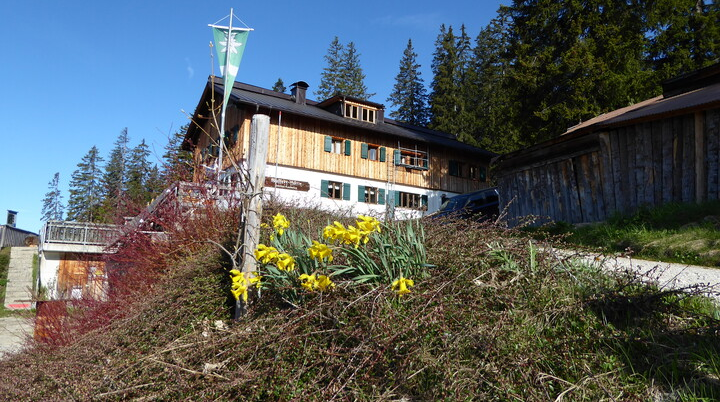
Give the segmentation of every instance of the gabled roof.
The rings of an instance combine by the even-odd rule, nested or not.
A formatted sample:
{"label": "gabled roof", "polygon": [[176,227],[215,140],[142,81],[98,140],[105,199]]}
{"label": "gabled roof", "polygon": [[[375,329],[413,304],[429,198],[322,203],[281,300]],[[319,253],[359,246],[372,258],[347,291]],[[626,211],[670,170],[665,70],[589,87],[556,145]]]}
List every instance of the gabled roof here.
{"label": "gabled roof", "polygon": [[[291,114],[320,120],[345,126],[357,128],[391,136],[401,141],[410,141],[415,143],[439,146],[445,147],[487,158],[495,157],[497,154],[460,142],[451,134],[399,122],[385,117],[382,122],[372,123],[346,118],[326,110],[317,102],[310,100],[306,100],[305,104],[296,103],[291,95],[286,94],[243,83],[234,82],[229,101],[237,103],[256,107],[257,109],[276,110]],[[216,99],[222,99],[223,87],[222,79],[218,77],[210,77],[202,98],[195,113],[194,120],[199,121],[201,113],[207,113],[202,110],[210,95],[210,88],[216,92]],[[199,135],[197,125],[192,123],[185,138],[194,139]],[[379,103],[374,105],[382,107]]]}

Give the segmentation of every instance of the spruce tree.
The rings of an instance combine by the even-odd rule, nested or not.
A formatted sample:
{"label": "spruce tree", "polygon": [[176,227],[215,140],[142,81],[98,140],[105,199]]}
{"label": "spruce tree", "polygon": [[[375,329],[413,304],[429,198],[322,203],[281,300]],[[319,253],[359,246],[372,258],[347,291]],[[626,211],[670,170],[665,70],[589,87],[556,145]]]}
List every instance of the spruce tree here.
{"label": "spruce tree", "polygon": [[652,2],[649,8],[648,23],[648,62],[651,68],[658,73],[654,76],[654,83],[658,84],[663,80],[712,64],[720,57],[720,2],[716,1],[686,0],[666,0]]}
{"label": "spruce tree", "polygon": [[102,198],[101,172],[103,159],[100,155],[97,148],[93,146],[77,165],[78,168],[72,173],[69,189],[67,220],[92,222],[96,221]]}
{"label": "spruce tree", "polygon": [[353,42],[350,42],[345,49],[342,60],[339,88],[341,94],[365,100],[367,100],[375,94],[368,93],[367,88],[364,83],[365,75],[360,64],[359,55]]}
{"label": "spruce tree", "polygon": [[127,166],[129,154],[128,144],[129,142],[128,129],[124,128],[119,135],[111,152],[102,177],[103,197],[102,207],[98,219],[105,222],[111,222],[116,214],[118,208],[122,209],[121,205],[124,201],[125,195],[127,188]]}
{"label": "spruce tree", "polygon": [[314,93],[318,100],[324,100],[336,95],[340,92],[341,84],[341,76],[343,69],[343,60],[344,48],[336,35],[331,43],[327,53],[324,57],[327,64],[323,70],[318,88]]}
{"label": "spruce tree", "polygon": [[522,145],[518,131],[514,124],[515,109],[513,95],[510,91],[507,71],[510,67],[508,56],[509,36],[510,32],[509,27],[510,23],[506,8],[499,8],[498,15],[477,35],[473,62],[475,95],[472,101],[477,122],[473,136],[477,140],[479,147],[498,153],[506,153],[519,149]]}
{"label": "spruce tree", "polygon": [[151,168],[148,158],[151,153],[144,139],[136,147],[131,150],[128,162],[128,169],[127,196],[134,206],[138,208],[142,207],[151,197],[147,188],[147,183]]}
{"label": "spruce tree", "polygon": [[472,112],[468,106],[467,97],[468,91],[463,87],[468,84],[467,71],[469,64],[468,53],[471,49],[468,44],[468,39],[463,26],[461,36],[456,37],[451,26],[446,29],[443,24],[436,43],[432,66],[434,77],[431,85],[430,104],[431,119],[429,128],[454,134],[459,140],[473,145],[477,144],[472,136]]}
{"label": "spruce tree", "polygon": [[359,59],[359,54],[356,49],[354,43],[350,42],[346,47],[341,44],[337,36],[336,36],[331,44],[327,54],[324,57],[327,63],[321,74],[321,80],[315,95],[320,100],[324,100],[340,94],[366,100],[375,95],[367,92],[367,88],[364,83],[365,75],[362,70]]}
{"label": "spruce tree", "polygon": [[192,181],[192,171],[193,155],[191,151],[182,149],[182,145],[185,139],[185,135],[189,127],[189,122],[180,128],[168,137],[168,141],[164,148],[165,152],[163,155],[163,167],[160,174],[161,180],[165,185],[181,181]]}
{"label": "spruce tree", "polygon": [[399,121],[419,126],[423,126],[427,125],[428,119],[427,94],[422,77],[421,78],[420,66],[417,62],[417,55],[414,51],[411,38],[409,39],[406,49],[404,50],[399,69],[393,89],[387,100],[395,109],[389,116]]}
{"label": "spruce tree", "polygon": [[272,88],[273,91],[284,93],[286,90],[286,88],[282,79],[283,78],[278,78],[278,79],[275,83]]}
{"label": "spruce tree", "polygon": [[52,220],[62,220],[63,218],[64,207],[62,203],[62,196],[59,187],[59,172],[55,172],[53,178],[48,184],[48,191],[43,199],[42,214],[41,220],[45,221]]}

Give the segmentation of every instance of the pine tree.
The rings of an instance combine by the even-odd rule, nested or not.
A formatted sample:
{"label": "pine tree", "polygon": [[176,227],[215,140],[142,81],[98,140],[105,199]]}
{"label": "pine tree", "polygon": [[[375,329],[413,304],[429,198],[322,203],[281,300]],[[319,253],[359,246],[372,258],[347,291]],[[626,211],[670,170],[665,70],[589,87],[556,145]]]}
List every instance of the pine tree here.
{"label": "pine tree", "polygon": [[498,16],[491,21],[477,36],[473,62],[475,95],[472,101],[477,122],[473,136],[481,148],[499,153],[506,153],[519,149],[522,145],[518,131],[514,125],[515,108],[513,95],[510,91],[507,71],[510,67],[508,56],[509,37],[510,33],[509,28],[510,23],[506,8],[501,7],[498,11]]}
{"label": "pine tree", "polygon": [[42,216],[41,220],[45,221],[52,220],[62,220],[63,218],[64,207],[62,203],[62,196],[59,187],[59,172],[55,172],[53,178],[48,184],[48,191],[43,200],[42,213],[41,211]]}
{"label": "pine tree", "polygon": [[636,2],[617,2],[564,0],[552,2],[539,2],[532,0],[515,0],[510,10],[513,23],[510,51],[512,68],[509,72],[518,108],[517,129],[525,135],[524,142],[530,144],[560,135],[570,127],[604,112],[633,103],[650,96],[647,90],[647,79],[640,62],[643,56],[645,35],[642,24],[646,19],[644,5]]}
{"label": "pine tree", "polygon": [[124,128],[119,135],[111,152],[102,177],[103,196],[102,207],[97,218],[99,221],[108,222],[112,222],[119,209],[123,209],[121,205],[124,201],[125,195],[127,188],[127,166],[129,154],[128,144],[129,142],[128,129]]}
{"label": "pine tree", "polygon": [[273,91],[284,93],[286,90],[286,88],[282,79],[283,78],[278,78],[278,79],[275,83],[272,88]]}
{"label": "pine tree", "polygon": [[343,58],[344,48],[336,35],[329,47],[328,52],[324,57],[326,61],[327,65],[323,70],[318,88],[314,93],[319,100],[324,100],[333,97],[339,93],[341,86],[341,76],[343,69]]}
{"label": "pine tree", "polygon": [[96,220],[102,197],[101,173],[103,158],[99,156],[98,150],[94,145],[83,158],[72,175],[69,188],[69,194],[67,220],[92,222]]}
{"label": "pine tree", "polygon": [[469,84],[467,77],[467,70],[469,66],[469,57],[467,53],[471,50],[468,44],[469,39],[465,33],[464,26],[460,38],[454,35],[452,27],[445,28],[443,24],[437,40],[432,66],[434,77],[431,85],[430,104],[431,119],[429,128],[454,134],[461,141],[475,145],[475,140],[472,136],[473,127],[471,121],[472,113],[467,103],[468,90],[463,87]]}
{"label": "pine tree", "polygon": [[345,48],[336,36],[331,44],[327,54],[324,57],[327,63],[321,75],[321,80],[315,95],[319,100],[324,100],[340,94],[366,100],[374,95],[368,92],[364,82],[365,76],[360,65],[359,55],[352,41]]}
{"label": "pine tree", "polygon": [[423,126],[427,125],[428,119],[427,94],[422,77],[421,78],[420,66],[417,62],[417,55],[414,51],[411,39],[409,40],[400,63],[399,72],[396,77],[393,91],[386,100],[396,109],[390,113],[390,117],[400,121],[419,126]]}
{"label": "pine tree", "polygon": [[151,168],[148,159],[151,153],[144,139],[136,147],[131,150],[128,162],[128,168],[127,197],[137,208],[142,207],[151,197],[147,189],[147,183]]}
{"label": "pine tree", "polygon": [[650,67],[657,72],[654,80],[657,85],[663,80],[712,64],[720,57],[720,2],[716,1],[688,0],[665,0],[652,2],[648,18],[649,43],[648,47],[649,63]]}
{"label": "pine tree", "polygon": [[168,185],[175,182],[192,180],[192,169],[193,155],[190,151],[182,149],[182,145],[185,139],[185,135],[189,127],[189,122],[180,128],[168,137],[168,142],[165,146],[165,152],[163,155],[163,167],[160,175],[162,183]]}
{"label": "pine tree", "polygon": [[345,49],[341,65],[340,84],[339,83],[340,92],[344,95],[366,100],[375,95],[369,93],[364,83],[366,77],[361,67],[359,57],[360,55],[357,51],[353,42],[350,42]]}

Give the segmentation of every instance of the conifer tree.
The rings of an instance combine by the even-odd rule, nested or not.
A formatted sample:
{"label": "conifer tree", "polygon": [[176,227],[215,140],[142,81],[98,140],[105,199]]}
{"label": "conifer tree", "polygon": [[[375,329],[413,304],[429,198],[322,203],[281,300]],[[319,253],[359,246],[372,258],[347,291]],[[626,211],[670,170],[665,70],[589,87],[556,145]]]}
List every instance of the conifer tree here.
{"label": "conifer tree", "polygon": [[513,124],[515,114],[514,99],[509,87],[507,70],[511,67],[508,59],[509,33],[509,20],[506,8],[499,8],[498,15],[477,35],[473,61],[475,95],[472,101],[477,122],[473,136],[481,148],[499,153],[506,153],[516,150],[522,145],[518,131]]}
{"label": "conifer tree", "polygon": [[168,137],[168,143],[165,145],[163,157],[163,168],[160,175],[163,184],[168,185],[175,182],[182,181],[192,181],[192,169],[193,155],[190,151],[182,149],[182,145],[185,139],[185,135],[189,127],[189,122],[180,128]]}
{"label": "conifer tree", "polygon": [[657,73],[654,78],[654,82],[658,84],[663,80],[712,64],[720,57],[720,1],[685,0],[652,1],[648,15],[648,33],[649,41],[648,48],[649,64]]}
{"label": "conifer tree", "polygon": [[283,78],[278,78],[278,79],[275,83],[272,88],[273,91],[284,93],[286,90],[286,88],[282,79]]}
{"label": "conifer tree", "polygon": [[317,90],[314,93],[319,100],[325,100],[339,93],[341,86],[341,79],[344,48],[336,35],[331,43],[327,53],[324,57],[327,64],[322,73],[320,83]]}
{"label": "conifer tree", "polygon": [[473,127],[471,121],[472,112],[468,106],[466,97],[469,91],[465,89],[463,85],[469,85],[467,78],[467,71],[469,64],[469,57],[467,53],[472,50],[468,44],[468,39],[463,26],[460,37],[456,37],[451,26],[446,29],[443,24],[437,40],[432,66],[434,77],[431,85],[430,104],[431,119],[430,128],[454,134],[461,141],[475,145],[475,140],[472,136]]}
{"label": "conifer tree", "polygon": [[341,65],[342,70],[340,76],[341,80],[339,85],[340,91],[343,95],[351,96],[360,99],[367,100],[375,94],[369,93],[364,83],[365,77],[359,59],[360,54],[357,51],[354,42],[350,42],[345,49]]}
{"label": "conifer tree", "polygon": [[409,39],[406,49],[404,50],[399,69],[393,89],[387,100],[396,109],[390,113],[390,117],[400,121],[419,126],[423,126],[427,125],[428,119],[427,94],[422,77],[421,78],[420,66],[417,62],[417,55],[414,51],[411,38]]}
{"label": "conifer tree", "polygon": [[59,172],[55,172],[53,178],[48,184],[48,191],[43,199],[42,214],[41,220],[45,221],[52,220],[62,220],[63,218],[64,207],[62,203],[62,196],[59,187]]}
{"label": "conifer tree", "polygon": [[144,139],[136,147],[131,150],[128,162],[128,171],[127,194],[129,200],[137,207],[143,206],[151,197],[147,188],[147,183],[151,168],[148,158],[151,153]]}
{"label": "conifer tree", "polygon": [[73,221],[84,221],[91,222],[96,221],[102,198],[101,172],[103,159],[99,154],[97,147],[93,146],[77,165],[78,168],[72,173],[69,189],[69,193],[67,219]]}
{"label": "conifer tree", "polygon": [[106,222],[110,222],[117,212],[117,210],[124,201],[125,193],[127,189],[127,166],[129,154],[128,144],[129,142],[128,129],[124,128],[119,135],[109,156],[108,162],[106,163],[102,180],[103,194],[102,207],[99,213],[98,220]]}
{"label": "conifer tree", "polygon": [[321,74],[321,80],[315,95],[320,100],[324,100],[340,94],[366,100],[375,95],[367,92],[367,88],[364,83],[365,75],[362,70],[359,59],[359,54],[356,49],[354,43],[350,42],[346,47],[341,44],[337,36],[336,36],[331,44],[327,54],[324,57],[327,63]]}

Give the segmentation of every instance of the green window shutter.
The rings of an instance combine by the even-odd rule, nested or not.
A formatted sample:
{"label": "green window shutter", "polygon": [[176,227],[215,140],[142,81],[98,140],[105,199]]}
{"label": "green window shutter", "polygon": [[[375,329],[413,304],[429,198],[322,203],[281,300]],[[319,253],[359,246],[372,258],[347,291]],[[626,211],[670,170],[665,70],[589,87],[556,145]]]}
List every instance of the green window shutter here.
{"label": "green window shutter", "polygon": [[398,191],[393,191],[394,205],[396,206],[400,206],[400,192]]}
{"label": "green window shutter", "polygon": [[380,147],[379,150],[379,161],[381,162],[385,162],[386,160],[386,148],[384,147]]}
{"label": "green window shutter", "polygon": [[351,192],[349,183],[344,183],[343,186],[343,192],[342,196],[343,200],[350,200],[350,194]]}
{"label": "green window shutter", "polygon": [[429,162],[429,155],[426,154],[426,158],[423,159],[423,166],[426,170],[428,168]]}
{"label": "green window shutter", "polygon": [[486,167],[482,166],[479,169],[479,177],[480,181],[485,182],[487,177],[487,171]]}
{"label": "green window shutter", "polygon": [[359,185],[358,186],[358,202],[364,202],[365,200],[365,186]]}
{"label": "green window shutter", "polygon": [[325,180],[321,180],[321,197],[325,197],[325,198],[329,197],[329,181]]}
{"label": "green window shutter", "polygon": [[458,165],[457,161],[453,160],[450,160],[449,163],[449,175],[453,176],[457,176],[459,175],[458,170]]}
{"label": "green window shutter", "polygon": [[427,207],[428,203],[428,196],[426,195],[421,195],[421,206],[426,207]]}
{"label": "green window shutter", "polygon": [[328,136],[325,136],[324,145],[324,151],[327,152],[332,152],[332,137]]}
{"label": "green window shutter", "polygon": [[393,152],[394,164],[396,165],[400,165],[401,158],[400,155],[400,151],[398,150],[394,150]]}
{"label": "green window shutter", "polygon": [[349,140],[345,140],[345,155],[350,156],[351,154],[351,141]]}
{"label": "green window shutter", "polygon": [[385,189],[379,189],[378,192],[378,204],[383,205],[385,204]]}
{"label": "green window shutter", "polygon": [[361,158],[363,159],[367,159],[368,157],[368,144],[364,143],[362,143],[361,146]]}

